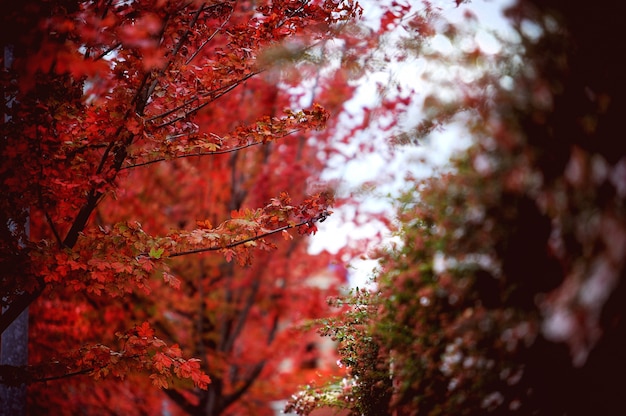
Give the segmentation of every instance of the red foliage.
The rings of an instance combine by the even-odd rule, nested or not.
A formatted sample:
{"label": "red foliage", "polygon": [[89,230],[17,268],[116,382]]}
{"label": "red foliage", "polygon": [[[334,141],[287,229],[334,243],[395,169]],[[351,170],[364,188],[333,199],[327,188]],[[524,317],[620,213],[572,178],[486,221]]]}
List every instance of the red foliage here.
{"label": "red foliage", "polygon": [[[322,128],[330,115],[318,104],[292,111],[290,98],[275,85],[276,74],[262,54],[290,38],[298,45],[308,45],[336,36],[341,26],[360,12],[351,1],[189,2],[142,0],[130,3],[97,1],[74,3],[60,0],[5,6],[3,36],[15,59],[2,74],[4,94],[0,178],[3,185],[1,257],[3,306],[9,308],[0,319],[2,331],[31,303],[31,367],[28,382],[50,380],[49,385],[33,384],[33,411],[71,412],[108,403],[113,413],[149,412],[162,404],[158,392],[146,388],[149,383],[165,389],[186,411],[217,394],[237,400],[260,375],[273,383],[279,361],[267,361],[277,351],[299,351],[289,334],[279,331],[283,324],[320,314],[324,291],[307,288],[306,277],[329,259],[308,257],[302,234],[315,234],[316,224],[330,214],[331,193],[307,186],[307,181],[323,167],[316,154],[327,145],[306,132]],[[111,374],[129,382],[99,381],[97,389],[92,383],[69,375],[88,374],[97,379]],[[335,97],[347,98],[351,89],[336,88]],[[246,366],[248,374],[235,379],[227,378]],[[110,398],[135,396],[136,404]],[[224,258],[200,254],[218,250]],[[194,327],[197,322],[218,328]],[[187,260],[189,254],[199,254],[194,261]],[[189,393],[208,388],[209,393]]]}

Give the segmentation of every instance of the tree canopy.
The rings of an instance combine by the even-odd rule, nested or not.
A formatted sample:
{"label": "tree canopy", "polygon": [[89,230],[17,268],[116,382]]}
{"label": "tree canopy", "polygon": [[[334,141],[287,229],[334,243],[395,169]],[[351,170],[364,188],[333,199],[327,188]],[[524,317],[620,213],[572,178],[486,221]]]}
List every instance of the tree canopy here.
{"label": "tree canopy", "polygon": [[[316,185],[328,147],[328,136],[315,134],[351,93],[340,68],[322,70],[327,41],[351,38],[344,29],[361,11],[352,1],[132,1],[30,1],[2,5],[3,105],[0,178],[3,184],[0,265],[2,271],[0,328],[3,332],[30,305],[29,366],[3,365],[1,383],[11,386],[29,385],[31,411],[60,413],[101,412],[151,414],[163,404],[162,388],[179,409],[190,414],[220,414],[246,394],[251,395],[236,412],[254,414],[267,410],[269,385],[281,386],[278,368],[282,360],[292,359],[295,370],[305,358],[305,346],[294,343],[286,326],[325,313],[324,292],[333,291],[338,281],[325,288],[308,287],[306,279],[330,266],[331,256],[309,257],[305,240],[331,212],[333,191]],[[288,89],[308,77],[327,80],[306,100]],[[355,40],[345,53],[354,53],[359,42]]]}

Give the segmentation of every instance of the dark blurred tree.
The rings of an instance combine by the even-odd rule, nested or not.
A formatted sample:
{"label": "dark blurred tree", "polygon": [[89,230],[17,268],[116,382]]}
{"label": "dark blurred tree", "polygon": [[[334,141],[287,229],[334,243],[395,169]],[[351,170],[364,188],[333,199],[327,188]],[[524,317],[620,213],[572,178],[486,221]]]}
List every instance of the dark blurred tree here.
{"label": "dark blurred tree", "polygon": [[[474,144],[453,162],[453,171],[419,182],[399,200],[399,244],[381,253],[381,264],[375,293],[359,291],[341,302],[353,303],[353,311],[340,320],[329,322],[324,332],[341,340],[342,361],[352,369],[353,381],[304,393],[291,406],[305,414],[319,404],[350,408],[356,414],[436,415],[520,414],[553,415],[625,414],[626,402],[621,380],[626,371],[626,261],[626,141],[619,138],[626,94],[620,20],[626,6],[617,2],[598,2],[581,5],[555,1],[525,1],[506,11],[521,41],[507,55],[495,58],[496,65],[471,85],[460,85],[463,94],[452,113],[462,110]],[[416,133],[426,133],[450,118],[450,110],[435,100],[433,117],[421,123]],[[489,59],[478,49],[465,54],[470,63]],[[501,81],[507,75],[512,87]],[[523,64],[510,65],[516,59]]]}

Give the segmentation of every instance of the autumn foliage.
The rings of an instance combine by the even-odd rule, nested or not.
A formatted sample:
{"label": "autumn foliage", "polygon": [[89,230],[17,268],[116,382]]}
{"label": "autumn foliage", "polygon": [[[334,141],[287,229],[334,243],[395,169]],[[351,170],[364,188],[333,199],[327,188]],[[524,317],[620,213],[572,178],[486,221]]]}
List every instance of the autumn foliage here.
{"label": "autumn foliage", "polygon": [[[3,308],[0,325],[3,332],[26,307],[31,306],[30,367],[2,373],[3,384],[31,384],[32,410],[70,413],[106,405],[113,413],[151,413],[162,404],[159,387],[185,412],[219,414],[250,390],[261,374],[270,384],[281,360],[292,354],[295,368],[303,346],[292,342],[284,326],[322,313],[324,290],[308,287],[304,281],[313,271],[327,269],[331,258],[307,256],[305,239],[331,212],[332,192],[314,183],[325,162],[318,156],[328,150],[326,139],[313,133],[325,126],[330,112],[316,102],[318,98],[335,110],[351,92],[336,69],[325,73],[336,90],[320,90],[304,106],[286,87],[319,70],[311,52],[342,35],[342,28],[360,13],[353,1],[287,1],[263,2],[239,1],[118,1],[30,1],[3,6],[2,36],[5,55],[2,82],[4,96],[0,176],[3,185],[1,257]],[[240,413],[260,414],[269,399],[268,387],[261,385]],[[296,72],[287,63],[304,62]],[[110,400],[122,396],[133,400]]]}

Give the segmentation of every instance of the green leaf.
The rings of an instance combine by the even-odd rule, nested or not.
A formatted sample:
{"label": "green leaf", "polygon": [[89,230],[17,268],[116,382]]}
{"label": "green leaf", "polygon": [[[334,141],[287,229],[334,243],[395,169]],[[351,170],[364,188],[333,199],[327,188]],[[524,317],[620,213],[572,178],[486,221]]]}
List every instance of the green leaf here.
{"label": "green leaf", "polygon": [[149,254],[149,255],[151,258],[160,259],[164,251],[164,248],[158,248],[158,249],[153,247],[153,248],[150,249]]}

